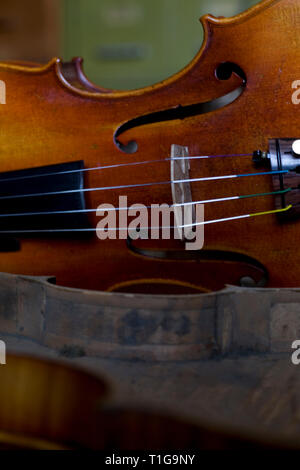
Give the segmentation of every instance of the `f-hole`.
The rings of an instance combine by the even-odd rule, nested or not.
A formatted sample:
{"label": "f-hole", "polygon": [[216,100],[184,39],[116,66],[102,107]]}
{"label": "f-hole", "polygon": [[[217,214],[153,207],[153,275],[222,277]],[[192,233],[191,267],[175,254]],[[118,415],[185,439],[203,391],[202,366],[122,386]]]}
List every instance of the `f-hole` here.
{"label": "f-hole", "polygon": [[215,75],[217,79],[222,81],[227,80],[229,80],[233,73],[234,73],[238,76],[243,80],[244,85],[246,85],[247,79],[246,75],[242,68],[236,64],[232,62],[224,62],[220,64],[219,64],[216,69],[215,71]]}
{"label": "f-hole", "polygon": [[141,116],[139,116],[124,123],[117,129],[114,135],[114,143],[118,149],[125,153],[130,154],[136,153],[138,149],[138,144],[136,141],[132,141],[125,143],[121,142],[119,138],[124,132],[134,128],[160,122],[163,122],[186,118],[208,113],[219,109],[232,103],[243,93],[246,83],[246,76],[244,72],[237,64],[230,62],[226,62],[219,65],[215,71],[216,78],[219,80],[228,80],[231,76],[233,72],[242,79],[242,84],[231,92],[216,99],[206,102],[183,106],[179,103],[178,106]]}

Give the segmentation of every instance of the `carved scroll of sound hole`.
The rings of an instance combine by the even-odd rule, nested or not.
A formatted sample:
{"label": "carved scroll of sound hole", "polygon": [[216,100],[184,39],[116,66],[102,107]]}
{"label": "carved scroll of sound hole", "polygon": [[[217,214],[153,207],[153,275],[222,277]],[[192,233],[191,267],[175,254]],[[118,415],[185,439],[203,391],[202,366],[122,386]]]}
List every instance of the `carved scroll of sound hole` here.
{"label": "carved scroll of sound hole", "polygon": [[215,74],[217,79],[222,81],[227,80],[229,80],[233,73],[234,73],[239,76],[243,81],[245,85],[247,81],[246,73],[245,75],[245,73],[241,67],[236,64],[232,62],[223,62],[216,67]]}
{"label": "carved scroll of sound hole", "polygon": [[230,62],[226,62],[219,65],[214,73],[219,80],[228,80],[231,76],[233,72],[242,79],[242,85],[238,86],[235,90],[214,100],[202,103],[198,103],[191,105],[184,106],[180,104],[172,108],[163,110],[137,117],[122,124],[116,131],[114,135],[114,142],[117,148],[124,153],[132,154],[138,151],[138,144],[136,141],[132,141],[125,143],[121,142],[119,138],[125,132],[134,128],[160,122],[165,122],[174,120],[183,119],[211,112],[219,109],[232,103],[243,93],[246,83],[246,76],[242,69],[236,64]]}

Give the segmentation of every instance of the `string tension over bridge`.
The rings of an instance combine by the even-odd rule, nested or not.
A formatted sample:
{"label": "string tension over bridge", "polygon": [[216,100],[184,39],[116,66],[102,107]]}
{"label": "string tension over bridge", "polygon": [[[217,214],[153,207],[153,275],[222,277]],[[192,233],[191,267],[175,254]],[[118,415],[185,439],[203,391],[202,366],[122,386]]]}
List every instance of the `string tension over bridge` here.
{"label": "string tension over bridge", "polygon": [[292,205],[290,210],[280,213],[280,218],[284,220],[287,219],[292,219],[300,217],[300,139],[292,138],[284,138],[280,139],[273,139],[269,140],[269,151],[265,152],[258,150],[253,153],[253,162],[258,167],[269,167],[275,173],[272,177],[274,190],[280,192],[275,198],[275,203],[276,209],[282,209]]}
{"label": "string tension over bridge", "polygon": [[[192,232],[192,227],[188,229],[188,226],[192,226],[196,222],[195,209],[193,203],[190,181],[190,170],[189,151],[188,147],[181,146],[173,144],[171,148],[171,184],[175,221],[179,237],[183,240],[191,234],[186,232]],[[183,223],[187,226],[184,231],[179,228]]]}

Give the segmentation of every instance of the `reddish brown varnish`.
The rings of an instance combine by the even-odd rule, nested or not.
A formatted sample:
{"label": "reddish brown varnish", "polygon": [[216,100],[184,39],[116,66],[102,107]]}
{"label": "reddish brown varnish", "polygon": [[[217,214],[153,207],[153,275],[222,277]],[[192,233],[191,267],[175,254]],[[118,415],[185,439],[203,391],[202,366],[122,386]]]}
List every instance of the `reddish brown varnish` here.
{"label": "reddish brown varnish", "polygon": [[[77,60],[66,80],[66,68],[58,58],[43,66],[0,63],[0,79],[7,83],[7,104],[0,107],[0,142],[1,172],[83,159],[86,167],[169,158],[172,144],[188,146],[191,155],[206,155],[234,153],[250,153],[257,149],[267,150],[270,138],[300,137],[300,108],[292,103],[292,82],[300,78],[300,6],[298,0],[266,0],[234,18],[220,19],[208,15],[202,18],[205,40],[199,53],[190,64],[176,75],[158,84],[139,90],[120,92],[98,88],[86,79]],[[33,275],[55,275],[59,284],[80,288],[166,292],[178,293],[221,288],[226,283],[238,284],[242,277],[249,276],[258,280],[261,274],[258,268],[245,261],[160,260],[133,254],[123,240],[99,241],[96,236],[86,240],[71,239],[21,239],[21,252],[0,254],[0,271]],[[269,275],[268,286],[298,286],[300,282],[300,265],[298,251],[298,221],[280,224],[276,215],[210,225],[205,228],[205,250],[217,250],[249,256],[265,267]],[[174,107],[206,102],[227,94],[241,85],[241,77],[233,73],[228,80],[219,80],[216,75],[217,68],[224,62],[235,63],[246,74],[247,82],[244,92],[235,102],[216,111],[188,118],[143,125],[123,133],[119,138],[124,144],[134,139],[138,144],[138,152],[131,154],[123,153],[114,143],[113,136],[119,126],[134,118]],[[85,187],[112,186],[170,180],[170,162],[152,164],[85,173]],[[196,200],[273,191],[271,176],[261,176],[233,180],[192,184],[192,196]],[[171,203],[171,187],[167,185],[123,190],[86,193],[86,205],[93,209],[103,202],[118,205],[118,195],[127,195],[129,204]],[[255,171],[251,157],[191,161],[191,178]],[[206,220],[274,209],[274,198],[266,197],[204,206]],[[185,251],[183,242],[164,242],[165,248]],[[150,247],[159,250],[162,244],[151,240]],[[100,219],[92,213],[90,222],[95,226]]]}

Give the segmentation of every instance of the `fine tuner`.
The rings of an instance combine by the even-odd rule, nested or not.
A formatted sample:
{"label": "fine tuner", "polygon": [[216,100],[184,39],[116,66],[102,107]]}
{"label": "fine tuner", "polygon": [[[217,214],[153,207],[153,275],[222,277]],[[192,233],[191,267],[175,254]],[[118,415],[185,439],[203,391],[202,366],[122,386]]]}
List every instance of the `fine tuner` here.
{"label": "fine tuner", "polygon": [[274,191],[280,191],[280,195],[275,197],[275,205],[277,209],[286,207],[292,204],[292,209],[281,214],[280,217],[284,219],[289,219],[300,216],[300,194],[299,190],[300,182],[300,139],[271,139],[269,142],[269,151],[265,152],[258,150],[253,153],[253,161],[256,166],[268,166],[274,173],[272,177]]}
{"label": "fine tuner", "polygon": [[[253,154],[253,161],[256,166],[267,166],[271,164],[272,171],[285,170],[292,170],[296,169],[299,165],[298,158],[300,158],[300,139],[275,139],[270,141],[270,148],[269,152],[265,152],[260,150],[256,150]],[[275,146],[275,152],[271,152],[272,145]]]}

